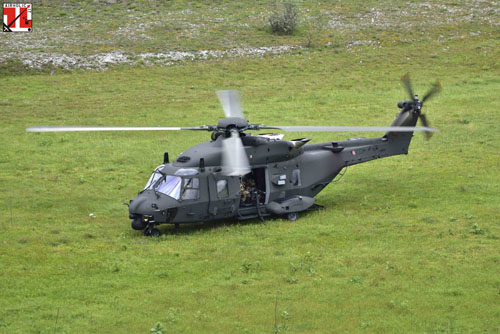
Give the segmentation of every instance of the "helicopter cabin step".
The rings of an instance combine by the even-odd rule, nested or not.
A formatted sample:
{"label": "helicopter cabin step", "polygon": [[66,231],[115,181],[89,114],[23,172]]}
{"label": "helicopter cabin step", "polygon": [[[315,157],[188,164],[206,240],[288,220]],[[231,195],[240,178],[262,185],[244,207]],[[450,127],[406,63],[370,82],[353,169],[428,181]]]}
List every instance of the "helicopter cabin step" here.
{"label": "helicopter cabin step", "polygon": [[265,209],[264,205],[263,205],[259,207],[260,215],[257,213],[257,209],[255,206],[247,207],[240,207],[238,210],[238,220],[246,220],[250,219],[259,218],[263,216],[269,216],[266,209]]}

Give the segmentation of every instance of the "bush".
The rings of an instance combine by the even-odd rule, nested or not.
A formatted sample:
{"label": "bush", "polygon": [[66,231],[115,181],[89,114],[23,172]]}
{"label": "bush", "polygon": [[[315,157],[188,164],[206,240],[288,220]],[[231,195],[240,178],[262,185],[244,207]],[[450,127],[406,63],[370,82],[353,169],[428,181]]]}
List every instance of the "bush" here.
{"label": "bush", "polygon": [[298,11],[294,3],[285,3],[281,6],[276,5],[274,11],[270,17],[269,16],[269,21],[271,32],[275,34],[286,35],[292,35],[295,31],[297,25],[298,17]]}
{"label": "bush", "polygon": [[150,331],[151,334],[165,334],[166,332],[166,330],[160,322],[157,322],[155,326],[156,327],[151,328]]}

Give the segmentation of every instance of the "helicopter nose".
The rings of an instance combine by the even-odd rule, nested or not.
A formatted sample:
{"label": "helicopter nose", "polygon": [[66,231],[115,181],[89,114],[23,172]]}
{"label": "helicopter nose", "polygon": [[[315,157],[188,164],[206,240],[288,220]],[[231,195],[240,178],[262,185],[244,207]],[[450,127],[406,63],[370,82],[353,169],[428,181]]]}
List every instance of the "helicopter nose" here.
{"label": "helicopter nose", "polygon": [[137,213],[149,211],[147,208],[146,201],[147,203],[147,198],[140,195],[138,195],[135,199],[131,200],[129,206],[129,211],[132,215],[132,213]]}
{"label": "helicopter nose", "polygon": [[150,222],[165,223],[174,217],[176,210],[175,200],[171,199],[165,195],[161,196],[152,192],[147,191],[142,193],[141,193],[134,199],[130,201],[129,208],[129,217],[133,220],[132,224],[135,229],[143,227]]}

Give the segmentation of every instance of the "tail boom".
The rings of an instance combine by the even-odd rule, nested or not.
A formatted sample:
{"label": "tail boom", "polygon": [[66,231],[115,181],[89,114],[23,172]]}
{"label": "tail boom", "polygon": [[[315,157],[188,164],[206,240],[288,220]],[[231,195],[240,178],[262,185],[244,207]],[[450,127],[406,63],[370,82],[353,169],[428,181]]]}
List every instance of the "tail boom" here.
{"label": "tail boom", "polygon": [[[344,167],[361,163],[376,159],[403,154],[408,154],[408,149],[414,132],[387,132],[384,136],[377,138],[354,138],[344,141],[308,145],[304,146],[306,150],[325,149],[330,150],[336,155],[339,160],[343,161]],[[391,126],[402,126],[415,127],[418,119],[417,115],[403,109],[394,120]]]}

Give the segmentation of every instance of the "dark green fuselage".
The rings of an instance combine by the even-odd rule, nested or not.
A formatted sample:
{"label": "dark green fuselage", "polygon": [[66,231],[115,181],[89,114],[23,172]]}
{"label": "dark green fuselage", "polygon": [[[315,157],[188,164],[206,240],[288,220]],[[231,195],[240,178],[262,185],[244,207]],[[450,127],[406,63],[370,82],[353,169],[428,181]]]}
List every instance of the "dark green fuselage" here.
{"label": "dark green fuselage", "polygon": [[[379,138],[357,138],[344,141],[302,145],[308,140],[277,140],[266,137],[240,133],[241,139],[252,170],[251,176],[256,180],[254,201],[243,201],[244,196],[242,182],[246,182],[241,176],[227,176],[221,168],[223,134],[213,140],[196,145],[184,152],[172,163],[165,163],[156,170],[165,175],[171,175],[188,170],[191,175],[179,176],[183,180],[174,198],[154,189],[143,190],[129,205],[130,218],[140,220],[152,224],[170,223],[174,224],[198,222],[231,218],[242,219],[279,215],[307,210],[313,205],[315,195],[325,188],[344,167],[380,158],[407,153],[413,132],[394,133],[390,132]],[[392,125],[397,126],[415,126],[418,117],[402,110]],[[195,189],[187,189],[195,184]]]}

